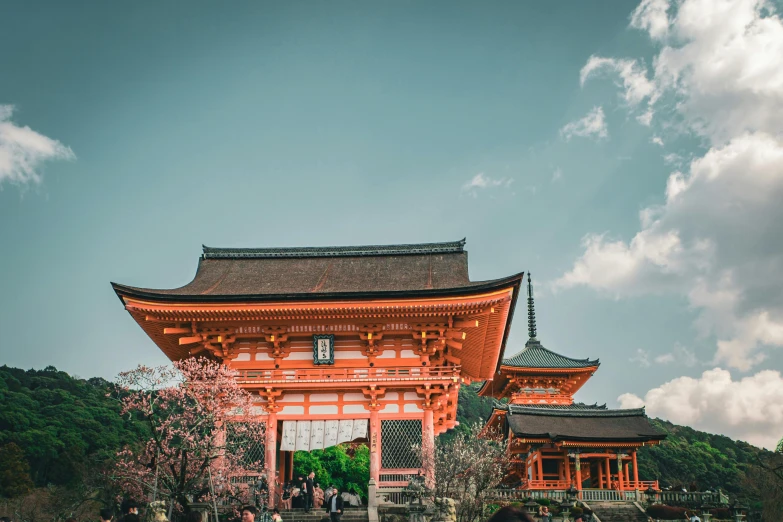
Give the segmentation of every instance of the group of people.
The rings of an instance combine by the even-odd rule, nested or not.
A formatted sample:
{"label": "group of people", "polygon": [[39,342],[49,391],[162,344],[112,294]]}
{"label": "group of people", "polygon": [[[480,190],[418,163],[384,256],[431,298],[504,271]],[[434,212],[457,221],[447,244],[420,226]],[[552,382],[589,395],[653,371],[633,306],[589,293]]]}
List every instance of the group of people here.
{"label": "group of people", "polygon": [[338,522],[346,506],[357,507],[362,505],[361,496],[353,489],[341,493],[337,486],[330,485],[325,490],[321,488],[319,483],[315,481],[315,473],[311,472],[307,476],[299,475],[295,480],[284,483],[279,482],[274,490],[274,499],[275,513],[279,510],[304,509],[307,513],[314,509],[318,510],[325,508],[333,522]]}

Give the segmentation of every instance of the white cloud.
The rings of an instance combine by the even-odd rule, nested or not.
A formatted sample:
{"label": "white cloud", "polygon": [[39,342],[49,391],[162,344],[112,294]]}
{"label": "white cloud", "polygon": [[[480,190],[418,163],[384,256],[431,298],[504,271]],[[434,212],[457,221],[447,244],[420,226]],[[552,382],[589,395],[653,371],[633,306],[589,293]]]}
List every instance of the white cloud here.
{"label": "white cloud", "polygon": [[607,125],[605,120],[605,116],[602,107],[598,106],[593,108],[586,116],[581,119],[568,123],[560,130],[560,134],[568,141],[574,136],[583,137],[589,137],[604,138],[608,137]]}
{"label": "white cloud", "polygon": [[654,361],[659,364],[667,364],[671,363],[675,361],[675,357],[673,353],[666,353],[655,357]]}
{"label": "white cloud", "polygon": [[664,142],[663,141],[659,136],[653,136],[650,141],[651,141],[651,143],[658,145],[662,147],[664,146]]}
{"label": "white cloud", "polygon": [[659,39],[666,37],[668,35],[669,23],[667,12],[669,8],[669,0],[643,0],[631,16],[631,26],[638,29],[647,30],[652,38]]}
{"label": "white cloud", "polygon": [[636,354],[628,360],[637,364],[642,367],[649,367],[651,364],[649,358],[649,353],[645,350],[641,349],[637,349]]}
{"label": "white cloud", "polygon": [[658,96],[654,82],[648,79],[646,67],[635,60],[601,57],[592,55],[580,72],[580,84],[584,84],[589,77],[603,73],[613,74],[619,79],[618,86],[622,88],[623,97],[627,107],[633,110],[646,99],[648,100],[647,109],[635,118],[644,126],[650,126],[654,113],[653,106]]}
{"label": "white cloud", "polygon": [[507,187],[511,185],[513,181],[513,178],[493,178],[484,174],[483,171],[477,174],[462,186],[462,191],[469,193],[474,197],[477,197],[478,190],[504,186]]}
{"label": "white cloud", "polygon": [[624,394],[617,398],[622,408],[636,408],[644,405],[650,416],[663,418],[678,424],[685,424],[704,431],[726,434],[773,450],[783,431],[783,379],[778,371],[765,370],[735,381],[727,370],[716,368],[704,372],[700,378],[680,377],[648,391],[643,399],[633,394]]}
{"label": "white cloud", "polygon": [[[783,99],[783,67],[779,67],[783,49],[783,23],[758,0],[682,0],[678,8],[661,1],[644,0],[632,17],[632,25],[648,30],[653,38],[668,41],[654,59],[653,91],[643,90],[652,106],[666,94],[674,102],[666,107],[656,107],[656,115],[664,114],[707,139],[709,150],[669,176],[663,204],[641,210],[639,231],[628,241],[602,234],[588,234],[584,239],[584,253],[556,283],[556,287],[589,286],[616,297],[645,293],[674,292],[685,296],[700,315],[696,324],[701,334],[716,336],[715,361],[746,371],[764,359],[766,349],[783,346],[783,235],[779,232],[783,217]],[[598,71],[609,68],[623,75],[635,61],[591,57],[581,72],[581,81]],[[664,161],[678,165],[683,159],[672,153]],[[629,89],[624,83],[626,100],[643,98],[628,95]]]}
{"label": "white cloud", "polygon": [[554,183],[558,182],[562,182],[562,169],[558,167],[559,168],[555,168],[552,174],[551,182]]}
{"label": "white cloud", "polygon": [[31,184],[39,184],[42,179],[40,168],[45,161],[60,159],[75,159],[72,150],[57,141],[36,132],[26,126],[20,127],[10,120],[15,108],[10,105],[0,105],[0,187],[5,182],[23,186]]}

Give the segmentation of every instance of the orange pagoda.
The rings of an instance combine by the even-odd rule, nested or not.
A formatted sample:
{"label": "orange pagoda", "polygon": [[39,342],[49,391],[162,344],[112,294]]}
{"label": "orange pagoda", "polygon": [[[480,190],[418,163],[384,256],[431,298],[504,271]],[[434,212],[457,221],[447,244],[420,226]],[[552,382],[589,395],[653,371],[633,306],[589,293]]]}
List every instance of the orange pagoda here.
{"label": "orange pagoda", "polygon": [[611,410],[603,406],[575,403],[573,396],[597,370],[600,364],[598,360],[570,358],[546,349],[537,338],[532,284],[528,273],[528,322],[529,338],[523,350],[512,357],[502,360],[496,377],[484,383],[478,395],[497,399],[485,429],[499,430],[506,437],[513,464],[508,483],[517,483],[521,489],[540,490],[563,490],[573,486],[579,490],[588,489],[644,490],[652,485],[657,489],[657,483],[639,480],[636,454],[639,447],[656,444],[666,437],[650,424],[643,408],[637,409]]}
{"label": "orange pagoda", "polygon": [[[407,245],[299,248],[204,248],[194,280],[180,288],[159,290],[113,284],[113,288],[131,316],[171,361],[198,355],[214,358],[237,370],[240,384],[252,393],[268,427],[265,447],[260,449],[269,483],[293,477],[293,451],[320,449],[344,442],[366,442],[370,450],[370,477],[380,486],[403,485],[422,465],[421,458],[410,449],[415,442],[432,449],[435,436],[456,425],[458,390],[463,383],[493,379],[504,349],[523,276],[519,274],[495,280],[474,282],[469,279],[465,240],[455,242]],[[424,467],[425,474],[432,480],[432,470]]]}

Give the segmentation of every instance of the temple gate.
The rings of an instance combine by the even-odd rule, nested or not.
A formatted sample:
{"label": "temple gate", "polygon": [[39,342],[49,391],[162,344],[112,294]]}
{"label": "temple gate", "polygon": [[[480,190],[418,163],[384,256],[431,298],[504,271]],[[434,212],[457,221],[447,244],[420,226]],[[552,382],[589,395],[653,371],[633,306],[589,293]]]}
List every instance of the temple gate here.
{"label": "temple gate", "polygon": [[401,485],[421,468],[430,481],[433,472],[410,447],[416,442],[432,452],[435,436],[456,425],[457,397],[461,384],[493,378],[503,353],[523,274],[487,281],[473,282],[469,279],[465,240],[447,243],[353,247],[242,249],[204,247],[195,278],[185,286],[170,290],[155,290],[113,284],[113,288],[132,317],[171,360],[203,355],[219,360],[238,371],[238,383],[255,395],[259,415],[265,416],[267,425],[264,468],[270,484],[293,476],[293,451],[317,449],[348,441],[366,442],[370,450],[370,477],[379,485]]}

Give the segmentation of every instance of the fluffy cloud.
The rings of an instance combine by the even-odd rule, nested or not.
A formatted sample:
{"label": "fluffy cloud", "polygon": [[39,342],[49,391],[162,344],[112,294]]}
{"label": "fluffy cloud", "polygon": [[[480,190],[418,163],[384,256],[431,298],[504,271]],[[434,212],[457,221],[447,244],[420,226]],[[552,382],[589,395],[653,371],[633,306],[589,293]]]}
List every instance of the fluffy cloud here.
{"label": "fluffy cloud", "polygon": [[633,394],[624,394],[617,398],[623,408],[633,408],[645,405],[649,416],[663,418],[675,423],[684,424],[709,432],[722,433],[773,450],[783,431],[783,379],[778,371],[763,371],[735,382],[727,370],[716,368],[704,372],[700,378],[679,377],[647,392],[643,399]]}
{"label": "fluffy cloud", "polygon": [[[761,0],[685,0],[676,8],[661,0],[645,0],[632,15],[632,25],[648,30],[651,37],[667,41],[655,58],[652,91],[643,90],[644,98],[628,92],[641,92],[623,82],[627,102],[647,100],[651,107],[667,97],[673,102],[666,106],[656,106],[656,118],[663,114],[708,140],[708,151],[669,176],[663,204],[641,210],[639,231],[628,242],[605,234],[588,234],[584,239],[584,253],[556,283],[558,287],[589,286],[618,297],[632,294],[674,292],[687,296],[692,307],[700,312],[697,325],[701,333],[717,337],[715,361],[746,371],[764,359],[766,348],[783,346],[783,237],[779,231],[783,218],[783,102],[783,69],[779,62],[783,52],[783,23]],[[634,69],[631,61],[592,57],[582,70],[582,81],[601,69],[612,69],[621,76]]]}
{"label": "fluffy cloud", "polygon": [[615,74],[619,79],[624,92],[623,96],[628,105],[636,105],[646,99],[657,96],[654,83],[648,79],[646,69],[636,60],[620,59],[591,56],[580,72],[580,82],[582,86],[591,75],[610,72]]}
{"label": "fluffy cloud", "polygon": [[11,121],[14,109],[12,105],[0,105],[0,186],[5,182],[19,185],[40,184],[41,178],[40,167],[45,161],[59,159],[71,159],[75,157],[71,149],[57,141],[36,132],[26,126],[20,127]]}
{"label": "fluffy cloud", "polygon": [[568,141],[574,136],[604,138],[608,137],[608,132],[603,110],[601,106],[593,108],[584,118],[566,124],[560,131],[561,136]]}
{"label": "fluffy cloud", "polygon": [[495,179],[480,172],[477,174],[462,186],[462,191],[470,194],[474,197],[477,197],[478,190],[504,186],[506,187],[510,186],[513,181],[513,178],[501,178]]}
{"label": "fluffy cloud", "polygon": [[637,349],[635,355],[628,360],[642,367],[650,367],[653,363],[662,365],[667,364],[676,363],[682,366],[693,367],[699,362],[695,356],[694,352],[679,344],[676,344],[672,352],[660,354],[651,358],[651,354],[647,351],[642,349]]}

